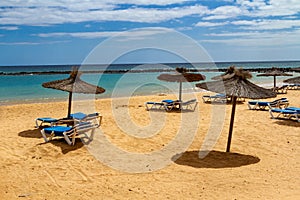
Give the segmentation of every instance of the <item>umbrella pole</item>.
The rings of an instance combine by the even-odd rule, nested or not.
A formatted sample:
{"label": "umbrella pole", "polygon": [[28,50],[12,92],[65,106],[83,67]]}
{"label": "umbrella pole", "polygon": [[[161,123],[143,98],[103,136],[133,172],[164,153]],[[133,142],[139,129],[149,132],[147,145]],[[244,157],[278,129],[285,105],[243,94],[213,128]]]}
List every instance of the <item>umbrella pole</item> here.
{"label": "umbrella pole", "polygon": [[226,152],[230,152],[230,148],[232,135],[234,120],[235,114],[236,104],[237,96],[233,96],[232,103],[231,119],[230,124],[228,138]]}
{"label": "umbrella pole", "polygon": [[180,80],[179,89],[179,109],[181,110],[182,94],[182,83]]}
{"label": "umbrella pole", "polygon": [[181,103],[182,97],[182,82],[180,82],[179,87],[179,100]]}
{"label": "umbrella pole", "polygon": [[67,117],[70,118],[71,111],[72,99],[72,92],[69,92],[69,96],[68,109],[68,113]]}
{"label": "umbrella pole", "polygon": [[274,90],[276,87],[276,76],[274,76]]}

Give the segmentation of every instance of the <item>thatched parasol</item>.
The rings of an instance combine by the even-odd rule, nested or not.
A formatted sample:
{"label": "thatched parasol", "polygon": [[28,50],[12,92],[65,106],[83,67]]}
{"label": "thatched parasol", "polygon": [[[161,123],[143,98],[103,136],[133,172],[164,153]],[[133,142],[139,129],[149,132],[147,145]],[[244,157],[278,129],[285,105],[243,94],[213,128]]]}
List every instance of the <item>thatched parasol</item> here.
{"label": "thatched parasol", "polygon": [[65,79],[48,82],[42,84],[42,86],[46,88],[50,88],[64,91],[69,92],[69,98],[68,113],[67,117],[70,118],[72,99],[72,93],[94,94],[99,94],[105,92],[105,89],[101,87],[96,86],[83,81],[80,78],[81,73],[78,73],[78,69],[73,69],[73,70],[70,75],[69,78]]}
{"label": "thatched parasol", "polygon": [[162,74],[157,77],[160,80],[170,82],[179,82],[179,101],[182,101],[182,82],[194,82],[202,80],[205,80],[206,77],[204,75],[193,73],[187,73],[187,69],[185,68],[176,68],[176,73],[172,74]]}
{"label": "thatched parasol", "polygon": [[283,82],[291,84],[300,84],[300,76],[299,76],[297,77],[296,77],[284,80]]}
{"label": "thatched parasol", "polygon": [[273,76],[274,80],[274,88],[276,88],[276,77],[279,76],[294,76],[291,74],[289,74],[282,71],[274,67],[272,69],[267,71],[266,73],[259,74],[256,76]]}
{"label": "thatched parasol", "polygon": [[234,76],[235,66],[233,65],[229,67],[226,71],[226,72],[220,75],[212,77],[211,79],[214,80],[218,80],[232,78],[230,77]]}
{"label": "thatched parasol", "polygon": [[234,120],[236,104],[237,98],[241,97],[244,98],[250,98],[254,99],[267,98],[276,97],[276,93],[271,90],[260,87],[254,84],[246,79],[253,77],[250,73],[242,70],[242,69],[234,69],[234,75],[230,78],[217,81],[206,82],[202,83],[196,84],[197,87],[214,92],[219,93],[224,93],[228,96],[232,97],[232,108],[228,139],[226,152],[230,152],[230,147]]}

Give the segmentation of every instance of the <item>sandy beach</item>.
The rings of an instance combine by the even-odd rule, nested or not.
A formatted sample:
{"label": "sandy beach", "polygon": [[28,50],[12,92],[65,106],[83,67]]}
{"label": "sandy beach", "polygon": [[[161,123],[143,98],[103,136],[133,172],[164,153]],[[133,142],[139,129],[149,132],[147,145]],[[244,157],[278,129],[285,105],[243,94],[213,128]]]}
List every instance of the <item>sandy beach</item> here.
{"label": "sandy beach", "polygon": [[[135,157],[129,164],[125,154],[119,158],[110,148],[100,148],[96,157],[77,139],[75,146],[70,146],[63,140],[54,140],[45,144],[39,130],[35,126],[34,120],[38,117],[50,116],[56,118],[66,117],[67,109],[67,101],[61,102],[9,105],[0,107],[1,121],[0,132],[1,136],[0,193],[1,199],[154,199],[300,199],[300,193],[300,153],[300,138],[299,131],[300,123],[289,120],[279,120],[271,119],[268,111],[258,111],[248,110],[247,101],[237,106],[231,149],[231,153],[225,153],[230,115],[231,105],[226,105],[224,109],[226,114],[223,123],[217,125],[221,130],[221,134],[211,152],[203,160],[198,157],[199,151],[208,130],[213,122],[212,108],[219,105],[203,104],[201,97],[204,93],[197,93],[199,103],[196,111],[184,113],[146,111],[144,105],[146,101],[160,101],[164,99],[173,99],[175,96],[149,96],[133,97],[129,99],[128,104],[123,100],[114,100],[113,105],[111,99],[100,99],[95,102],[95,110],[103,115],[103,120],[95,141],[101,143],[100,147],[106,147],[98,139],[105,138],[112,144],[130,155],[138,153],[146,161],[140,162],[139,157]],[[288,94],[277,96],[288,98],[291,106],[300,107],[299,91],[288,90]],[[186,135],[182,141],[172,142],[180,139],[178,132],[182,125],[186,127],[182,133]],[[157,162],[149,159],[150,165],[146,164],[149,155],[156,155]],[[127,134],[132,126],[144,128],[138,129],[132,134]],[[155,133],[151,132],[157,124],[161,126]],[[122,118],[123,114],[130,116],[129,121],[126,117]],[[182,153],[181,144],[185,145],[185,149]]]}

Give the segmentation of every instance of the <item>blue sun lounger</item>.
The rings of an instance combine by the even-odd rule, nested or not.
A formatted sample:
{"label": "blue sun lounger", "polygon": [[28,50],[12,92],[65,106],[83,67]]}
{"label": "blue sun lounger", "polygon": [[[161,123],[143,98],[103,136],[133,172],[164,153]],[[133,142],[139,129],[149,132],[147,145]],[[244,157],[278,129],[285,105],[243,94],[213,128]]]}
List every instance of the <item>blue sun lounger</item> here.
{"label": "blue sun lounger", "polygon": [[227,98],[225,94],[217,94],[215,95],[203,95],[202,98],[203,102],[206,103],[225,103],[227,102]]}
{"label": "blue sun lounger", "polygon": [[[98,128],[101,124],[101,122],[102,116],[98,114],[91,114],[91,115],[80,120],[75,120],[76,122],[74,126],[53,125],[49,127],[46,127],[41,130],[41,133],[45,141],[45,142],[49,142],[51,140],[55,138],[64,138],[66,142],[70,145],[74,145],[75,143],[75,139],[77,138],[81,138],[84,143],[87,144],[91,141],[92,141],[94,133],[94,129]],[[90,131],[91,131],[91,135],[89,137],[86,133]]]}
{"label": "blue sun lounger", "polygon": [[58,119],[49,117],[38,118],[35,120],[36,128],[37,128],[41,127],[45,125],[50,126],[54,124],[62,124],[68,121],[76,119],[77,120],[81,120],[88,117],[95,115],[96,115],[99,113],[85,114],[81,112],[77,112],[77,113],[70,114],[70,118],[62,118]]}
{"label": "blue sun lounger", "polygon": [[44,117],[42,118],[38,118],[35,120],[36,128],[43,126],[46,124],[49,126],[53,125],[52,124],[57,122],[59,120],[54,118],[48,117]]}
{"label": "blue sun lounger", "polygon": [[248,108],[251,110],[265,110],[267,107],[269,110],[269,107],[276,108],[284,108],[288,106],[289,104],[289,102],[287,98],[281,98],[270,102],[264,101],[248,101]]}
{"label": "blue sun lounger", "polygon": [[[288,107],[283,109],[277,108],[270,108],[269,111],[270,114],[272,119],[279,119],[281,118],[286,119],[290,119],[295,118],[297,122],[300,122],[300,118],[299,120],[300,114],[300,108],[294,107]],[[278,116],[274,116],[274,113],[278,114],[276,115]]]}
{"label": "blue sun lounger", "polygon": [[149,102],[151,101],[147,102],[146,101],[145,106],[147,111],[152,110],[158,110],[164,107],[164,103],[160,102]]}
{"label": "blue sun lounger", "polygon": [[167,111],[169,111],[173,109],[175,105],[176,104],[174,103],[179,101],[175,101],[167,99],[168,100],[163,100],[160,102],[154,102],[150,101],[145,103],[145,106],[147,111],[152,110],[158,110],[163,109]]}
{"label": "blue sun lounger", "polygon": [[198,104],[197,99],[192,99],[181,103],[181,106],[182,110],[186,110],[195,111],[196,108]]}

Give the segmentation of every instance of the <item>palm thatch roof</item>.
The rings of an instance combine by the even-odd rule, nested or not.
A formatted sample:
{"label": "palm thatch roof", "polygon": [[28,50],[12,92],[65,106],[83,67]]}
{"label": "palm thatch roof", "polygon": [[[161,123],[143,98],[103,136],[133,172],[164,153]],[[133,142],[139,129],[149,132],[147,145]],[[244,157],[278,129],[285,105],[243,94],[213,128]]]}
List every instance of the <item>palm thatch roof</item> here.
{"label": "palm thatch roof", "polygon": [[176,68],[176,73],[172,74],[162,74],[157,77],[160,80],[170,82],[194,82],[202,80],[205,80],[206,77],[205,76],[201,74],[191,73],[187,73],[187,72],[186,68]]}
{"label": "palm thatch roof", "polygon": [[274,88],[276,88],[276,77],[279,76],[294,76],[291,74],[289,74],[282,71],[274,67],[272,69],[267,71],[267,72],[256,75],[259,76],[271,76],[275,77],[272,79],[274,79],[273,84],[274,82]]}
{"label": "palm thatch roof", "polygon": [[81,73],[77,73],[79,72],[77,70],[73,70],[70,75],[67,79],[57,80],[49,82],[43,83],[42,86],[46,88],[50,88],[64,91],[69,92],[75,93],[92,94],[99,94],[105,92],[105,89],[101,87],[87,83],[88,82],[83,81],[80,79]]}
{"label": "palm thatch roof", "polygon": [[68,108],[68,112],[67,117],[69,118],[71,113],[72,97],[72,93],[94,94],[96,94],[104,93],[105,89],[101,87],[94,85],[88,83],[80,79],[81,73],[78,72],[78,69],[74,68],[70,75],[68,79],[57,80],[49,82],[43,83],[42,86],[46,88],[50,88],[68,92],[69,94]]}
{"label": "palm thatch roof", "polygon": [[299,76],[297,77],[296,77],[284,80],[283,82],[291,84],[300,84],[300,76]]}
{"label": "palm thatch roof", "polygon": [[257,76],[294,76],[291,74],[289,74],[282,71],[278,69],[274,68],[272,68],[272,69],[265,72],[266,73],[257,74]]}
{"label": "palm thatch roof", "polygon": [[212,77],[211,79],[214,80],[226,79],[231,78],[234,74],[235,68],[237,68],[233,65],[229,67],[226,72],[220,75]]}
{"label": "palm thatch roof", "polygon": [[234,68],[234,73],[232,73],[231,77],[223,78],[222,80],[207,82],[196,84],[197,87],[214,92],[226,94],[227,96],[247,98],[255,99],[266,98],[275,97],[276,93],[269,89],[264,88],[257,85],[247,80],[247,79],[252,77],[253,76],[249,73],[251,72],[243,71],[242,69],[238,69]]}
{"label": "palm thatch roof", "polygon": [[172,74],[162,74],[157,77],[158,80],[170,82],[175,82],[179,83],[179,95],[178,100],[181,101],[182,91],[182,83],[185,82],[194,82],[204,80],[207,78],[204,75],[200,74],[192,73],[188,73],[186,68],[176,68],[176,73]]}
{"label": "palm thatch roof", "polygon": [[250,82],[246,79],[253,77],[249,72],[234,68],[232,75],[229,75],[232,77],[223,78],[222,80],[207,82],[196,84],[196,86],[213,92],[227,94],[225,95],[233,97],[232,104],[231,118],[230,122],[228,138],[226,151],[228,152],[230,151],[231,141],[233,129],[234,119],[235,115],[236,101],[238,97],[257,99],[261,98],[265,98],[276,97],[276,93],[271,90],[263,88]]}

